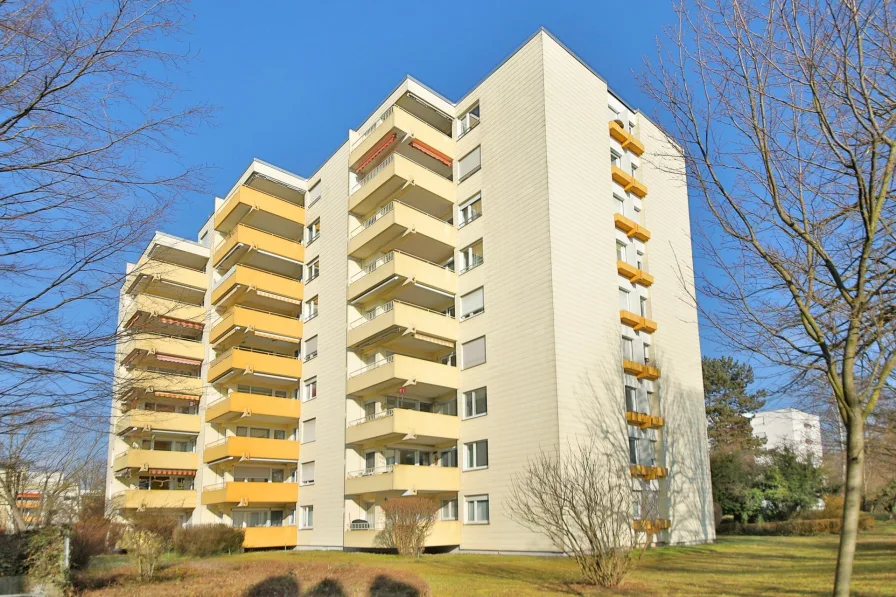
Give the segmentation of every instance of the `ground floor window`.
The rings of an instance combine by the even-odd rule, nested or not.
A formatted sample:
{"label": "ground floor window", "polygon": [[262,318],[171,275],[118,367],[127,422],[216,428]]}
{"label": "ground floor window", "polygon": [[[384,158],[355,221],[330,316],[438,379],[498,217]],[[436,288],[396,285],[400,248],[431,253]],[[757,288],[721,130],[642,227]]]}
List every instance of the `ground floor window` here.
{"label": "ground floor window", "polygon": [[489,522],[489,499],[488,495],[479,495],[477,496],[467,496],[465,500],[466,506],[466,517],[465,522],[468,524],[485,524]]}

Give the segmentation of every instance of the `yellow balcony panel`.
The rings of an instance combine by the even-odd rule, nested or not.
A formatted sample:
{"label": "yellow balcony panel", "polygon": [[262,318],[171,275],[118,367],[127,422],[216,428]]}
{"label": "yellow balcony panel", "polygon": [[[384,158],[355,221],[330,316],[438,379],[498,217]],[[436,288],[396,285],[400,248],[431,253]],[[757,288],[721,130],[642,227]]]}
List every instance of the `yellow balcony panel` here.
{"label": "yellow balcony panel", "polygon": [[454,204],[454,183],[450,180],[398,153],[393,153],[367,174],[349,197],[349,211],[361,216],[368,214],[390,199],[397,200],[440,218],[447,219],[451,215]]}
{"label": "yellow balcony panel", "polygon": [[241,507],[250,507],[261,504],[279,504],[288,503],[295,504],[298,500],[299,487],[297,483],[277,483],[233,481],[211,486],[204,487],[202,494],[202,505],[237,504]]}
{"label": "yellow balcony panel", "polygon": [[203,342],[179,338],[158,336],[160,337],[134,337],[123,343],[121,348],[123,357],[121,363],[126,367],[143,367],[160,365],[164,366],[167,362],[188,367],[197,367],[201,365],[205,352]]}
{"label": "yellow balcony panel", "polygon": [[181,433],[198,434],[200,430],[200,415],[141,410],[131,410],[121,416],[116,423],[116,434],[126,434],[131,432],[154,431],[169,431]]}
{"label": "yellow balcony panel", "polygon": [[632,193],[640,198],[644,198],[648,192],[647,186],[642,182],[633,178],[629,186],[627,186],[625,190]]}
{"label": "yellow balcony panel", "polygon": [[208,278],[205,271],[195,270],[171,263],[141,258],[126,278],[125,285],[126,293],[134,295],[143,293],[193,304],[199,304],[203,301],[208,283]]}
{"label": "yellow balcony panel", "polygon": [[302,205],[288,201],[247,186],[241,186],[227,199],[215,215],[215,229],[223,233],[229,233],[239,222],[253,227],[273,233],[286,238],[300,238],[305,222],[305,210]]}
{"label": "yellow balcony panel", "polygon": [[632,231],[637,229],[638,225],[637,223],[621,214],[615,212],[614,217],[614,223],[616,228],[623,231],[628,235]]}
{"label": "yellow balcony panel", "polygon": [[387,301],[394,299],[439,311],[453,305],[457,286],[457,277],[456,273],[444,267],[397,251],[393,251],[379,258],[350,279],[348,294],[350,302],[357,304],[365,304],[375,300]]}
{"label": "yellow balcony panel", "polygon": [[645,151],[645,147],[643,143],[632,134],[629,134],[628,138],[622,143],[622,148],[640,157]]}
{"label": "yellow balcony panel", "polygon": [[621,260],[617,260],[617,270],[618,274],[624,277],[634,284],[639,284],[650,287],[654,282],[654,278],[651,274],[639,269],[635,266]]}
{"label": "yellow balcony panel", "polygon": [[126,469],[136,469],[146,471],[150,469],[181,470],[195,471],[198,467],[198,454],[189,452],[163,451],[157,450],[129,449],[115,458],[113,464],[113,470],[118,471]]}
{"label": "yellow balcony panel", "polygon": [[641,478],[645,480],[653,480],[666,477],[668,474],[668,469],[664,467],[641,465],[630,465],[630,475]]}
{"label": "yellow balcony panel", "polygon": [[212,329],[210,335],[210,343],[218,350],[225,349],[241,343],[248,337],[252,336],[260,343],[266,343],[276,349],[283,349],[296,348],[302,336],[302,321],[298,318],[248,308],[235,304]]}
{"label": "yellow balcony panel", "polygon": [[292,399],[235,392],[231,392],[228,396],[209,405],[206,411],[206,421],[218,424],[239,419],[262,422],[281,422],[285,420],[297,420],[300,415],[300,401]]}
{"label": "yellow balcony panel", "polygon": [[205,446],[203,457],[204,463],[213,463],[225,460],[233,459],[248,463],[254,459],[259,459],[263,461],[272,461],[297,463],[299,455],[299,442],[291,440],[230,436]]}
{"label": "yellow balcony panel", "polygon": [[452,256],[456,242],[456,228],[452,225],[431,216],[399,201],[393,201],[379,209],[351,233],[348,249],[349,256],[358,259],[366,259],[376,253],[385,253],[394,249],[434,262],[442,262]]}
{"label": "yellow balcony panel", "polygon": [[624,188],[631,184],[634,179],[631,175],[620,168],[616,166],[611,166],[611,172],[612,180]]}
{"label": "yellow balcony panel", "polygon": [[656,368],[649,365],[643,364],[628,360],[623,360],[623,370],[628,374],[635,376],[639,379],[657,380],[660,376],[660,371]]}
{"label": "yellow balcony panel", "polygon": [[647,242],[652,237],[648,229],[640,225],[638,225],[636,229],[632,231],[629,235],[630,238],[634,238],[643,242]]}
{"label": "yellow balcony panel", "polygon": [[131,400],[153,396],[176,398],[180,397],[186,400],[198,401],[202,395],[203,382],[201,377],[178,375],[135,369],[126,372],[121,378],[117,388],[123,400]]}
{"label": "yellow balcony panel", "polygon": [[[425,547],[438,547],[460,545],[461,523],[457,521],[436,521],[425,541]],[[380,528],[357,528],[351,527],[344,533],[344,547],[359,549],[380,548],[376,543],[376,536]],[[355,527],[363,527],[363,525],[355,525]]]}
{"label": "yellow balcony panel", "polygon": [[626,130],[623,123],[615,119],[609,122],[609,130],[610,136],[616,140],[621,144],[622,148],[631,152],[638,156],[642,155],[645,149],[643,144],[638,140],[632,132]]}
{"label": "yellow balcony panel", "polygon": [[626,141],[629,135],[625,129],[623,124],[620,120],[614,119],[609,121],[609,132],[611,137],[620,143],[622,143]]}
{"label": "yellow balcony panel", "polygon": [[300,313],[303,294],[303,284],[298,280],[256,269],[243,265],[235,265],[224,277],[220,279],[212,291],[211,302],[218,309],[228,308],[235,304],[240,304],[258,309],[293,315]]}
{"label": "yellow balcony panel", "polygon": [[279,527],[249,527],[244,529],[245,533],[243,547],[247,549],[263,548],[294,547],[297,545],[297,526],[281,526]]}
{"label": "yellow balcony panel", "polygon": [[347,340],[348,347],[355,350],[377,345],[404,352],[440,353],[453,351],[457,337],[458,322],[452,316],[422,308],[395,300],[378,306],[350,324]]}
{"label": "yellow balcony panel", "polygon": [[460,469],[455,467],[398,465],[392,465],[385,467],[358,471],[349,474],[345,484],[345,495],[359,495],[376,493],[414,490],[418,494],[425,493],[458,492],[460,484]]}
{"label": "yellow balcony panel", "polygon": [[302,361],[294,357],[275,354],[269,354],[233,347],[211,362],[208,372],[208,382],[218,384],[222,383],[233,384],[242,382],[251,385],[253,381],[257,385],[273,385],[278,387],[295,386],[301,376],[302,368]]}
{"label": "yellow balcony panel", "polygon": [[149,509],[192,509],[196,507],[197,501],[197,495],[195,490],[151,490],[129,489],[117,493],[112,496],[111,506],[116,509],[134,509],[138,510]]}
{"label": "yellow balcony panel", "polygon": [[350,373],[347,384],[347,394],[355,396],[386,395],[397,391],[403,387],[405,397],[434,398],[457,389],[459,381],[458,371],[456,367],[403,355],[393,355],[387,358]]}
{"label": "yellow balcony panel", "polygon": [[631,411],[626,411],[626,420],[627,424],[639,427],[643,429],[653,428],[654,429],[658,429],[664,426],[664,420],[662,417],[652,416],[648,414]]}
{"label": "yellow balcony panel", "polygon": [[390,409],[374,416],[362,419],[349,426],[346,432],[346,443],[350,445],[359,445],[375,443],[387,443],[399,441],[410,434],[415,436],[414,442],[426,445],[435,445],[456,442],[459,436],[459,417],[405,409]]}
{"label": "yellow balcony panel", "polygon": [[215,250],[213,260],[215,268],[219,270],[226,270],[238,263],[294,278],[301,276],[304,257],[304,246],[295,240],[282,237],[239,223]]}
{"label": "yellow balcony panel", "polygon": [[651,534],[659,533],[660,531],[669,529],[671,525],[670,521],[666,519],[654,519],[650,520],[644,519],[638,519],[633,521],[633,529],[640,532],[645,532]]}
{"label": "yellow balcony panel", "polygon": [[398,139],[409,136],[423,143],[449,157],[453,157],[454,149],[454,142],[452,138],[399,106],[394,105],[375,128],[351,150],[349,161],[353,169],[366,160],[387,136],[395,133]]}
{"label": "yellow balcony panel", "polygon": [[642,331],[653,334],[658,328],[657,324],[653,321],[637,314],[626,310],[620,310],[620,318],[622,323],[631,327],[636,331]]}

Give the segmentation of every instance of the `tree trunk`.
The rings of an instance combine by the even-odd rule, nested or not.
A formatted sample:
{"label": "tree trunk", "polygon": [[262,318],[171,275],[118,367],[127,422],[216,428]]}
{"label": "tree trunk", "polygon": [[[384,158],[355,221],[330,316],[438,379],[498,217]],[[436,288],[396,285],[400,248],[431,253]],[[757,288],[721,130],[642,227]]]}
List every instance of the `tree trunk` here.
{"label": "tree trunk", "polygon": [[846,474],[844,495],[845,499],[839,549],[833,593],[834,597],[850,597],[850,585],[857,540],[859,513],[861,506],[864,470],[864,422],[861,413],[853,413],[847,429],[846,456]]}

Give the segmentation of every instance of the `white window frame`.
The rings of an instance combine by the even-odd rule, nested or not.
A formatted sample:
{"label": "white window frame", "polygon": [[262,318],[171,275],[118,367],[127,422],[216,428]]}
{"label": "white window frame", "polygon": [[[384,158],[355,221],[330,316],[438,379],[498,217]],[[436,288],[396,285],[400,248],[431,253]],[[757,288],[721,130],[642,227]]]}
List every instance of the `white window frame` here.
{"label": "white window frame", "polygon": [[[458,184],[467,179],[480,170],[482,166],[482,152],[481,145],[480,145],[470,151],[458,160],[457,161],[458,165],[457,180]],[[478,151],[479,159],[479,164],[461,176],[461,164],[469,157]]]}
{"label": "white window frame", "polygon": [[309,272],[307,282],[310,282],[318,278],[320,274],[319,257],[317,257],[310,262],[307,267]]}
{"label": "white window frame", "polygon": [[466,111],[457,119],[457,132],[456,139],[460,139],[479,125],[481,121],[480,105],[478,101]]}
{"label": "white window frame", "polygon": [[[459,251],[462,265],[459,275],[461,275],[478,267],[484,263],[484,245],[483,240],[481,238]],[[474,258],[477,256],[474,250],[477,246],[480,248],[479,255],[480,259],[479,263],[473,264]]]}
{"label": "white window frame", "polygon": [[305,304],[305,312],[304,321],[307,322],[315,318],[319,315],[319,296],[315,295],[308,300]]}
{"label": "white window frame", "polygon": [[[313,505],[304,505],[300,507],[300,529],[305,530],[309,530],[314,528],[314,509]],[[308,524],[309,512],[310,513],[311,525]]]}
{"label": "white window frame", "polygon": [[[471,197],[462,203],[458,208],[458,229],[460,229],[479,218],[482,214],[481,203],[482,201],[481,192],[477,192]],[[474,213],[473,205],[479,201],[479,211]]]}
{"label": "white window frame", "polygon": [[310,245],[317,240],[320,236],[320,217],[313,221],[313,222],[306,226],[306,246]]}
{"label": "white window frame", "polygon": [[[449,499],[442,499],[439,511],[439,519],[445,521],[458,521],[458,502],[457,498],[451,498]],[[446,508],[447,506],[448,513],[446,517]],[[453,515],[451,514],[453,509]]]}
{"label": "white window frame", "polygon": [[[470,525],[479,524],[489,524],[490,520],[490,511],[491,511],[488,494],[478,494],[480,495],[465,496],[464,501],[464,524]],[[487,503],[488,517],[484,520],[479,520],[477,514],[472,520],[469,515],[470,511],[469,505],[478,503],[483,502]],[[474,514],[478,509],[475,505],[473,508]]]}
{"label": "white window frame", "polygon": [[[461,356],[461,370],[465,370],[486,364],[487,362],[487,349],[486,338],[484,335],[477,338],[474,338],[466,342],[462,343],[461,348],[462,349]],[[474,364],[467,364],[467,358],[466,354],[467,346],[480,340],[483,342],[483,360]]]}
{"label": "white window frame", "polygon": [[322,197],[322,182],[318,180],[308,191],[308,196],[310,197],[310,201],[305,209],[309,208],[318,202]]}
{"label": "white window frame", "polygon": [[[304,342],[304,345],[307,353],[303,355],[303,361],[307,362],[313,359],[318,356],[319,348],[317,345],[318,343],[318,335],[314,335]],[[315,350],[311,352],[307,352],[307,345],[310,340],[314,340],[314,345]]]}
{"label": "white window frame", "polygon": [[[313,400],[317,398],[317,381],[316,376],[306,380],[303,389],[302,398],[302,402],[307,402]],[[314,395],[310,397],[310,388],[313,388]]]}
{"label": "white window frame", "polygon": [[[487,387],[485,386],[473,390],[467,391],[463,393],[464,415],[463,419],[466,420],[481,417],[488,414],[487,393]],[[480,412],[476,411],[477,401],[480,392],[483,394],[486,402],[484,411]],[[467,409],[467,398],[469,395],[471,399],[472,413]]]}
{"label": "white window frame", "polygon": [[[315,484],[316,474],[316,461],[312,460],[301,463],[299,469],[301,478],[300,483],[301,486],[309,486]],[[314,470],[314,474],[312,479],[308,480],[305,479],[305,465],[307,465],[310,464]]]}
{"label": "white window frame", "polygon": [[[461,307],[461,312],[460,321],[464,321],[485,312],[484,286],[481,286],[465,294],[460,297]],[[477,292],[481,292],[482,298],[482,306],[480,309],[464,314],[464,299],[470,296]]]}
{"label": "white window frame", "polygon": [[[464,471],[473,471],[487,469],[488,467],[488,440],[485,439],[464,443]],[[478,445],[483,443],[485,447],[486,463],[481,465],[475,465],[475,463],[480,452]],[[468,462],[474,463],[473,466],[469,466]]]}
{"label": "white window frame", "polygon": [[628,246],[627,244],[617,240],[616,245],[616,254],[617,260],[627,263],[628,251]]}
{"label": "white window frame", "polygon": [[[301,434],[301,444],[312,443],[316,441],[316,417],[313,417],[302,421]],[[314,429],[313,437],[309,439],[307,436],[307,427],[309,424],[313,425]]]}

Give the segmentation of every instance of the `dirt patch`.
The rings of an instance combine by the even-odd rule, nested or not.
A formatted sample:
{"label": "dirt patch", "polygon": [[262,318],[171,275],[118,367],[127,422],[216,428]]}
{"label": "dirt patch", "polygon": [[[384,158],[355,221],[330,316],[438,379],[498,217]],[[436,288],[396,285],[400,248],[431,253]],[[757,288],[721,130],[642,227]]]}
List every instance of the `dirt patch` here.
{"label": "dirt patch", "polygon": [[174,597],[178,595],[189,595],[193,597],[431,597],[429,586],[418,576],[408,572],[347,563],[336,564],[266,561],[262,560],[238,562],[215,560],[201,560],[174,564],[161,570],[152,582],[140,583],[133,568],[129,565],[108,569],[90,570],[76,577],[76,585],[83,595],[91,597]]}

